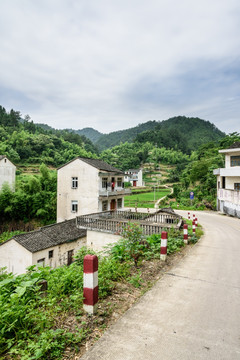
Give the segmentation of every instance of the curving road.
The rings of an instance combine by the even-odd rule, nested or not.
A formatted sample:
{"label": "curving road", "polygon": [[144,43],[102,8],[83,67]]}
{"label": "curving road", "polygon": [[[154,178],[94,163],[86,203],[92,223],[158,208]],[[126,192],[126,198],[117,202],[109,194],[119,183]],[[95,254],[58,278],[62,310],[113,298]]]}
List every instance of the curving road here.
{"label": "curving road", "polygon": [[[195,212],[205,231],[204,237],[190,251],[187,256],[161,278],[151,290],[146,294],[114,325],[113,325],[81,360],[199,360],[240,360],[240,220],[212,213],[202,212]],[[187,216],[187,211],[178,211],[183,216]]]}

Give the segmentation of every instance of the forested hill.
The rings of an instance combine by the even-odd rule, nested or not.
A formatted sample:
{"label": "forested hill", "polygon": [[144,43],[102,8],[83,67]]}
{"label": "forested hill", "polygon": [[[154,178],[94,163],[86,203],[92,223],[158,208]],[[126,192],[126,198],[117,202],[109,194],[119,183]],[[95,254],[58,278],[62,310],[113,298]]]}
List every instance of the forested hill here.
{"label": "forested hill", "polygon": [[104,135],[98,131],[92,128],[91,128],[87,127],[89,128],[84,128],[80,130],[71,130],[82,136],[86,136],[89,139],[94,143],[96,143],[100,137]]}
{"label": "forested hill", "polygon": [[157,125],[158,123],[157,121],[153,120],[154,121],[149,121],[147,122],[131,128],[124,130],[117,131],[102,135],[95,143],[95,144],[100,151],[113,147],[120,144],[122,141],[122,143],[129,142],[133,142],[138,134],[139,134],[145,131],[153,131]]}
{"label": "forested hill", "polygon": [[159,147],[164,147],[169,148],[178,149],[185,153],[189,153],[194,150],[195,150],[201,145],[207,143],[211,141],[215,141],[219,140],[225,136],[225,133],[221,132],[216,126],[208,121],[203,120],[198,118],[190,118],[183,116],[177,116],[164,121],[159,122],[153,131],[147,131],[142,133],[137,136],[135,140],[141,143],[149,142]]}
{"label": "forested hill", "polygon": [[96,157],[97,153],[96,149],[90,140],[73,132],[65,130],[56,130],[48,126],[43,124],[40,126],[33,123],[27,115],[24,120],[18,111],[11,110],[10,112],[7,112],[4,107],[0,106],[0,154],[6,155],[14,164],[38,164],[43,163],[57,167],[69,161],[78,156],[91,157]]}
{"label": "forested hill", "polygon": [[[226,135],[218,129],[215,125],[207,121],[197,118],[191,118],[183,116],[179,116],[168,119],[169,120],[157,121],[153,120],[125,130],[117,131],[102,135],[96,140],[92,138],[91,139],[96,146],[100,151],[113,147],[121,143],[137,141],[141,143],[150,142],[159,147],[178,149],[186,153],[190,153],[192,150],[196,150],[200,145],[208,142],[219,140]],[[84,136],[88,137],[87,132]]]}

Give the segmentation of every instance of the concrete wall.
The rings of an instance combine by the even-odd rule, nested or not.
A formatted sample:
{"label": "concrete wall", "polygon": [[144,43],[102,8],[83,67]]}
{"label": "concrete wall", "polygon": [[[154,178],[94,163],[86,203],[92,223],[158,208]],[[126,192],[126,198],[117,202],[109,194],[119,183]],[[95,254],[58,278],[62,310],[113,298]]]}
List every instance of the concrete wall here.
{"label": "concrete wall", "polygon": [[30,252],[20,245],[13,239],[9,241],[8,241],[0,246],[0,267],[7,267],[7,271],[9,272],[13,272],[15,274],[20,274],[25,273],[27,267],[32,265],[33,264],[32,259],[32,253]]}
{"label": "concrete wall", "polygon": [[9,184],[12,189],[14,190],[15,182],[16,170],[16,166],[11,163],[7,158],[4,158],[0,160],[0,191],[2,187],[2,186],[5,182]]}
{"label": "concrete wall", "polygon": [[121,236],[112,234],[110,233],[106,233],[98,231],[87,230],[87,247],[88,247],[96,251],[100,251],[104,250],[104,246],[115,243],[120,239],[122,238]]}
{"label": "concrete wall", "polygon": [[218,210],[225,214],[239,218],[240,218],[240,205],[238,205],[231,203],[227,201],[219,201],[219,208]]}
{"label": "concrete wall", "polygon": [[225,154],[225,168],[230,168],[231,166],[231,156],[240,156],[240,151],[233,151],[235,152],[231,152],[231,154]]}
{"label": "concrete wall", "polygon": [[[80,248],[84,246],[86,246],[86,237],[85,237],[69,243],[65,243],[57,246],[52,247],[33,253],[33,264],[37,264],[39,260],[44,258],[45,259],[44,264],[46,266],[51,266],[49,267],[55,268],[67,264],[68,256],[68,251],[73,250],[74,250],[74,256]],[[49,258],[49,251],[50,251],[53,250],[53,258]]]}
{"label": "concrete wall", "polygon": [[[57,195],[57,222],[59,222],[70,219],[74,218],[79,215],[82,215],[90,213],[98,212],[99,208],[98,192],[99,186],[99,177],[98,175],[99,171],[95,168],[80,160],[81,159],[77,159],[72,162],[66,165],[58,170]],[[78,200],[78,212],[71,212],[71,204],[72,200]],[[72,187],[72,177],[78,177],[78,188],[74,189]]]}

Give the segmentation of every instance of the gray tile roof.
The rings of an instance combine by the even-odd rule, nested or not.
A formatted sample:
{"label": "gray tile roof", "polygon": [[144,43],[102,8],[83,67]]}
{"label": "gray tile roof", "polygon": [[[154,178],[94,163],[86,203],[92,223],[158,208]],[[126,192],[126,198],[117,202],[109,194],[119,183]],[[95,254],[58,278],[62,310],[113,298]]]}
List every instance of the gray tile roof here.
{"label": "gray tile roof", "polygon": [[120,174],[124,174],[122,171],[114,167],[103,161],[98,159],[87,158],[81,157],[79,157],[72,160],[66,164],[58,168],[59,169],[67,165],[73,161],[77,159],[81,160],[94,167],[102,171],[112,172]]}
{"label": "gray tile roof", "polygon": [[74,241],[82,237],[86,237],[86,230],[76,228],[76,219],[72,219],[63,222],[43,227],[38,230],[23,234],[13,236],[9,241],[13,239],[29,251],[33,253],[42,250],[55,246]]}
{"label": "gray tile roof", "polygon": [[4,159],[5,158],[7,157],[4,155],[0,155],[0,160]]}

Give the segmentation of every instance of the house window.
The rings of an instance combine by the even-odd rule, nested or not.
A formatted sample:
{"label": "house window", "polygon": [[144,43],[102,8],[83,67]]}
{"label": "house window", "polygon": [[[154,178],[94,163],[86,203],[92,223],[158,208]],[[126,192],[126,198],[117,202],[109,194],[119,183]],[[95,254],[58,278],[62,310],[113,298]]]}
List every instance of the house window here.
{"label": "house window", "polygon": [[107,188],[107,183],[108,181],[107,180],[109,179],[105,178],[102,178],[102,188],[108,189]]}
{"label": "house window", "polygon": [[48,258],[50,259],[53,258],[53,250],[50,250],[48,254]]}
{"label": "house window", "polygon": [[118,199],[117,200],[117,208],[122,208],[122,198]]}
{"label": "house window", "polygon": [[75,200],[71,202],[71,212],[78,212],[78,201],[75,201]]}
{"label": "house window", "polygon": [[122,187],[122,178],[117,178],[117,185],[118,187]]}
{"label": "house window", "polygon": [[108,201],[103,201],[102,204],[102,211],[107,211],[108,209]]}
{"label": "house window", "polygon": [[234,183],[234,190],[239,191],[240,191],[240,183]]}
{"label": "house window", "polygon": [[7,162],[7,159],[4,159],[5,163]]}
{"label": "house window", "polygon": [[78,177],[72,177],[72,188],[74,189],[78,188]]}
{"label": "house window", "polygon": [[238,166],[240,166],[240,156],[231,156],[231,167]]}
{"label": "house window", "polygon": [[74,250],[69,250],[67,254],[67,265],[70,265],[73,261],[73,256]]}
{"label": "house window", "polygon": [[42,266],[42,268],[45,264],[45,258],[40,258],[42,259],[37,260],[37,264],[38,266]]}

